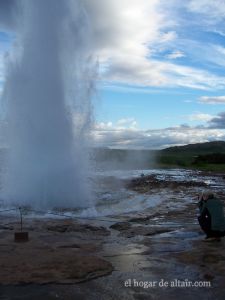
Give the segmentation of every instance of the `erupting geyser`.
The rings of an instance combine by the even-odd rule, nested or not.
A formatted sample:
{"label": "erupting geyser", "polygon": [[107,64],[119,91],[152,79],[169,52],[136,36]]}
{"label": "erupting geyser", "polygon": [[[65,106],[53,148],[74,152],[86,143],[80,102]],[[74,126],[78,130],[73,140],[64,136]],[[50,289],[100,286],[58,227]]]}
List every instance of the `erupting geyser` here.
{"label": "erupting geyser", "polygon": [[87,17],[81,1],[59,0],[21,0],[16,3],[21,6],[18,10],[17,35],[17,40],[11,55],[8,59],[6,81],[2,98],[7,104],[7,141],[9,148],[9,157],[7,165],[7,171],[3,179],[2,197],[8,204],[29,205],[43,207],[89,207],[90,194],[87,182],[88,173],[87,152],[87,140],[91,123],[91,107],[90,98],[93,87],[92,79],[95,69],[89,52],[91,40]]}

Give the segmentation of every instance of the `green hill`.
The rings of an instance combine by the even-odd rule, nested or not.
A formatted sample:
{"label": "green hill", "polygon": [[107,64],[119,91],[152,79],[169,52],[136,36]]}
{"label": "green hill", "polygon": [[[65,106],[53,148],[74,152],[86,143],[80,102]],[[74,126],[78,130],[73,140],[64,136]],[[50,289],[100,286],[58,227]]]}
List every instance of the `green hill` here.
{"label": "green hill", "polygon": [[211,142],[191,144],[183,146],[179,146],[171,147],[158,151],[156,160],[157,160],[158,165],[168,167],[173,166],[188,167],[204,169],[211,170],[219,170],[224,171],[225,169],[224,159],[225,153],[225,141],[214,141]]}
{"label": "green hill", "polygon": [[198,143],[194,144],[190,144],[182,146],[176,146],[167,148],[159,151],[160,152],[164,154],[175,153],[181,153],[179,152],[186,153],[191,153],[196,155],[199,154],[209,154],[218,152],[219,153],[225,153],[225,142],[223,141],[214,141],[212,142]]}

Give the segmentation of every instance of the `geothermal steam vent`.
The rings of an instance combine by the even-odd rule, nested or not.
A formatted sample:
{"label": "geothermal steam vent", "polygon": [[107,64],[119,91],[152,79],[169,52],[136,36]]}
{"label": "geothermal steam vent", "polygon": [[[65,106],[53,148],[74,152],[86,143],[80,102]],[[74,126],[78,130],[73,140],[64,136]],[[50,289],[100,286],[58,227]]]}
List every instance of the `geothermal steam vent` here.
{"label": "geothermal steam vent", "polygon": [[89,196],[89,189],[87,185],[88,166],[87,161],[87,137],[90,127],[90,102],[92,65],[90,61],[89,31],[88,27],[87,16],[84,9],[78,1],[57,1],[53,0],[43,1],[30,0],[18,2],[19,8],[17,14],[17,28],[16,42],[7,64],[7,73],[5,86],[2,98],[7,104],[7,144],[9,148],[9,156],[7,164],[7,171],[4,175],[4,185],[2,197],[9,204],[40,206],[45,207],[71,207],[88,206]]}

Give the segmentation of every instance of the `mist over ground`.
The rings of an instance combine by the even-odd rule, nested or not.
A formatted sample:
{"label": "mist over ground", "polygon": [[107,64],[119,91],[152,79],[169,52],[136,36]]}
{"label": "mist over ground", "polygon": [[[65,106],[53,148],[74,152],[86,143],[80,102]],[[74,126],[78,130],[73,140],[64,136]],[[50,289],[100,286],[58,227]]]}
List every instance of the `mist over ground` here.
{"label": "mist over ground", "polygon": [[127,170],[138,169],[147,169],[152,168],[156,166],[156,151],[152,150],[134,150],[114,149],[98,148],[94,148],[91,152],[91,160],[94,164],[97,169],[104,169],[108,170],[113,169],[111,170],[119,169],[123,170],[123,169]]}

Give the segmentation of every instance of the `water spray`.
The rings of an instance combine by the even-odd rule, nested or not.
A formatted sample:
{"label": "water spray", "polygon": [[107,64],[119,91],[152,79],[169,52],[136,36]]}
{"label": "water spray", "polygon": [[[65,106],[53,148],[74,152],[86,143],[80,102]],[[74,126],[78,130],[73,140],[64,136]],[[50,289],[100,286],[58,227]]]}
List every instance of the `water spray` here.
{"label": "water spray", "polygon": [[6,120],[8,125],[6,135],[6,139],[9,149],[9,157],[6,168],[7,172],[3,175],[1,197],[7,205],[26,206],[31,206],[35,208],[48,208],[59,207],[63,208],[76,207],[86,208],[91,206],[91,194],[89,182],[88,143],[92,117],[91,104],[91,96],[93,88],[93,77],[95,66],[92,62],[89,43],[91,42],[88,17],[81,1],[30,0],[28,1],[22,0],[18,2],[21,6],[22,15],[16,16],[21,20],[18,24],[17,41],[9,58],[5,84],[2,99],[7,105],[7,113]]}

